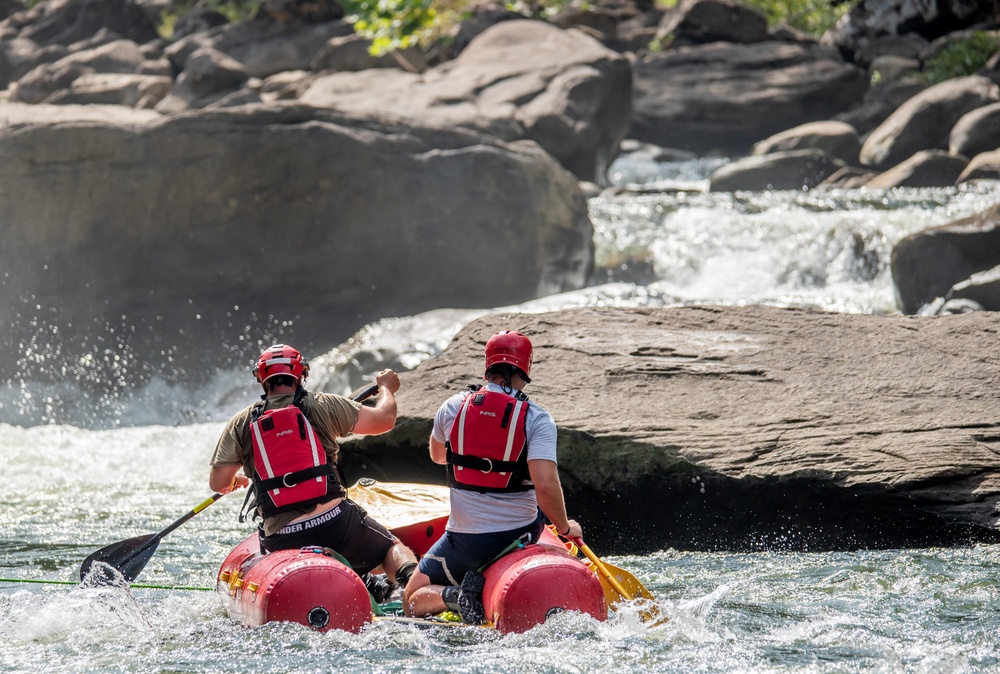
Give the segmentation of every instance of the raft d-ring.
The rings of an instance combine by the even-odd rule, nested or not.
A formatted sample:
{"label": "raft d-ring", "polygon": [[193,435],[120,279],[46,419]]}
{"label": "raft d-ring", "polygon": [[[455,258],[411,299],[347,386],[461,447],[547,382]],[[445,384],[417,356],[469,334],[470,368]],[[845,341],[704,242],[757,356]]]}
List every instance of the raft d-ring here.
{"label": "raft d-ring", "polygon": [[493,468],[493,466],[492,461],[488,458],[483,458],[483,460],[487,462],[489,465],[487,469],[481,471],[481,472],[486,473],[492,472]]}
{"label": "raft d-ring", "polygon": [[282,484],[286,487],[290,488],[295,487],[297,483],[288,484],[288,477],[293,474],[291,472],[284,475],[283,474],[282,480]]}

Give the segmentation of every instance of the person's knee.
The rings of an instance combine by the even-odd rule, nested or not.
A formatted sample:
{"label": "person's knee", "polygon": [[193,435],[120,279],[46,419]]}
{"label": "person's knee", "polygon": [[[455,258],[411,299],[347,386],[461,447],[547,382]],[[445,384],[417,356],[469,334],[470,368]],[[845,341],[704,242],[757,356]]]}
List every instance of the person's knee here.
{"label": "person's knee", "polygon": [[390,550],[390,554],[394,555],[402,562],[416,562],[417,559],[415,553],[407,546],[397,539],[396,541]]}
{"label": "person's knee", "polygon": [[430,578],[424,573],[418,569],[414,569],[407,582],[404,589],[404,598],[421,588],[431,584]]}
{"label": "person's knee", "polygon": [[428,576],[419,570],[414,570],[404,588],[402,599],[404,614],[410,616],[415,615],[415,606],[411,600],[414,594],[420,590],[430,585],[430,580]]}

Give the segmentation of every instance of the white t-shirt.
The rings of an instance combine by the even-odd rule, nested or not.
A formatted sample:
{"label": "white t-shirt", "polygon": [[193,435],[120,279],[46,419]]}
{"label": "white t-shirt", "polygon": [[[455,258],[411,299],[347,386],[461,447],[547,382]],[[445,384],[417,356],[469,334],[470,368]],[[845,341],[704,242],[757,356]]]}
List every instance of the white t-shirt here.
{"label": "white t-shirt", "polygon": [[[475,491],[451,488],[450,493],[451,511],[447,527],[451,532],[479,534],[507,530],[529,525],[536,519],[538,508],[534,490],[504,493],[480,493]],[[526,424],[527,460],[543,459],[557,463],[557,432],[555,423],[550,414],[534,403],[529,401]],[[465,399],[471,394],[472,390],[453,395],[442,404],[435,416],[432,437],[437,441],[443,443],[449,439],[453,424]],[[503,392],[501,386],[490,383],[485,385],[489,391]]]}

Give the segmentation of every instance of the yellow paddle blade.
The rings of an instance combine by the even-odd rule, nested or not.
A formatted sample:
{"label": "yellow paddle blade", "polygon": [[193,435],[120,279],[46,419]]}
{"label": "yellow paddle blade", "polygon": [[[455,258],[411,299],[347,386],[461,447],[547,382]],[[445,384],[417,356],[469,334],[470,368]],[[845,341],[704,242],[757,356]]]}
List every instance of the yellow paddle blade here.
{"label": "yellow paddle blade", "polygon": [[652,622],[654,626],[665,623],[668,619],[663,616],[654,596],[637,578],[627,571],[616,566],[603,561],[580,539],[570,539],[574,546],[580,550],[591,563],[591,567],[597,576],[600,582],[609,606],[613,609],[622,602],[638,599],[649,606],[642,610],[640,614],[644,622]]}
{"label": "yellow paddle blade", "polygon": [[[631,573],[621,568],[602,560],[602,564],[609,573],[628,594],[648,605],[641,610],[640,615],[644,622],[651,622],[655,626],[667,622],[668,618],[664,616],[653,594]],[[613,587],[612,583],[601,574],[597,574],[609,606],[613,608],[623,602],[627,599]]]}

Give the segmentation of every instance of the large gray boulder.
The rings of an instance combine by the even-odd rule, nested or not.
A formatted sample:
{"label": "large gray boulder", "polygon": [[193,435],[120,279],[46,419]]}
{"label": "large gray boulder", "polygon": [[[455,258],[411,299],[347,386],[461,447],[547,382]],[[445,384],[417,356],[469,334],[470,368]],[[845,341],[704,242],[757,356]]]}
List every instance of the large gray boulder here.
{"label": "large gray boulder", "polygon": [[0,377],[66,378],[64,367],[82,376],[82,384],[130,386],[162,370],[185,379],[202,367],[245,362],[264,340],[290,340],[311,351],[332,347],[372,320],[444,306],[499,306],[583,286],[592,268],[592,228],[578,181],[533,142],[508,143],[467,131],[393,125],[301,106],[259,106],[167,116],[110,106],[29,106],[0,104],[0,268],[3,272],[0,339],[9,352],[45,354],[37,359],[10,358],[0,366]]}
{"label": "large gray boulder", "polygon": [[710,192],[732,192],[742,190],[760,191],[765,190],[798,190],[812,188],[822,183],[844,166],[844,162],[815,147],[802,149],[774,152],[769,154],[746,157],[722,166],[710,175]]}
{"label": "large gray boulder", "polygon": [[1000,311],[1000,264],[990,270],[974,273],[967,279],[958,283],[949,290],[942,299],[946,302],[964,302],[976,307],[980,310],[991,311]]}
{"label": "large gray boulder", "polygon": [[1000,149],[1000,102],[978,108],[961,117],[951,130],[949,141],[949,151],[953,154],[960,154],[965,156],[972,157],[981,153],[994,151]]}
{"label": "large gray boulder", "polygon": [[265,18],[256,18],[235,23],[223,25],[210,30],[189,35],[173,43],[164,52],[177,70],[183,70],[189,57],[199,49],[209,48],[225,54],[239,62],[250,76],[264,78],[280,72],[306,69],[328,41],[332,38],[348,35],[354,32],[350,21],[334,20],[314,23],[292,18],[282,21],[276,21]]}
{"label": "large gray boulder", "polygon": [[632,70],[628,60],[579,31],[562,29],[537,21],[503,21],[483,31],[453,60],[419,74],[387,69],[331,74],[318,78],[300,98],[305,103],[357,115],[370,115],[445,128],[465,128],[484,132],[508,141],[527,139],[537,142],[580,179],[604,183],[606,170],[615,157],[630,120]]}
{"label": "large gray boulder", "polygon": [[972,158],[956,182],[960,184],[972,180],[1000,180],[1000,149],[989,152],[980,153]]}
{"label": "large gray boulder", "polygon": [[41,45],[67,45],[91,38],[103,29],[140,44],[157,39],[158,35],[152,19],[143,7],[133,0],[49,0],[35,5],[31,10],[13,15],[0,24],[0,32],[9,25],[19,31],[19,36]]}
{"label": "large gray boulder", "polygon": [[342,448],[342,467],[350,480],[366,475],[385,480],[443,481],[444,470],[427,459],[427,440],[436,408],[448,395],[481,378],[484,341],[498,329],[520,329],[534,341],[535,359],[526,393],[552,414],[559,428],[559,468],[570,514],[580,519],[591,545],[626,554],[668,548],[722,550],[790,549],[803,550],[916,547],[998,541],[1000,421],[1000,361],[996,356],[1000,316],[984,312],[936,318],[838,314],[761,306],[642,309],[590,308],[543,314],[488,314],[465,327],[443,354],[402,375],[397,426],[389,435],[349,440]]}
{"label": "large gray boulder", "polygon": [[859,134],[853,126],[844,122],[827,120],[800,125],[781,132],[756,143],[752,150],[752,155],[758,156],[776,152],[809,149],[818,149],[848,164],[856,165],[861,145]]}
{"label": "large gray boulder", "polygon": [[761,42],[768,39],[767,19],[762,12],[737,0],[683,0],[664,12],[658,27],[657,37],[675,47],[679,46],[720,41],[726,42],[747,43]]}
{"label": "large gray boulder", "polygon": [[18,37],[6,37],[0,41],[0,87],[6,88],[9,84],[16,81],[38,66],[47,63],[52,63],[64,57],[69,53],[66,47],[59,45],[54,45],[43,47],[32,41]]}
{"label": "large gray boulder", "polygon": [[[904,103],[926,89],[928,85],[915,69],[912,73],[903,75],[894,79],[884,80],[880,79],[872,84],[864,96],[860,105],[836,116],[837,120],[851,124],[863,137],[881,124]],[[881,71],[873,71],[873,78],[877,78]]]}
{"label": "large gray boulder", "polygon": [[11,88],[11,100],[28,103],[40,103],[60,89],[68,89],[77,78],[85,74],[96,73],[135,74],[147,61],[138,44],[130,40],[119,39],[88,49],[75,51],[51,63],[45,63],[37,66],[17,81]]}
{"label": "large gray boulder", "polygon": [[876,176],[866,183],[864,187],[878,189],[889,189],[897,187],[909,187],[913,188],[951,186],[956,183],[969,162],[968,158],[958,155],[952,155],[943,150],[925,150],[919,152],[897,165]]}
{"label": "large gray boulder", "polygon": [[757,142],[781,131],[809,122],[829,119],[859,103],[868,87],[865,71],[844,62],[835,49],[806,44],[770,41],[751,44],[713,43],[647,55],[635,64],[635,95],[630,137],[663,146],[703,153],[744,154]]}
{"label": "large gray boulder", "polygon": [[164,98],[156,106],[158,111],[168,114],[194,108],[203,108],[240,89],[249,77],[241,63],[223,53],[208,47],[204,47],[197,50],[187,59],[184,70],[176,79],[169,95]]}
{"label": "large gray boulder", "polygon": [[979,75],[945,81],[920,92],[901,106],[868,135],[862,147],[860,160],[863,165],[884,168],[900,163],[919,151],[936,149],[947,150],[952,129],[963,116],[972,111],[1000,100],[1000,86]]}
{"label": "large gray boulder", "polygon": [[121,74],[113,73],[92,73],[82,75],[74,81],[69,88],[54,93],[47,98],[46,103],[64,105],[120,105],[132,107],[152,108],[169,93],[173,82],[171,77],[160,75]]}
{"label": "large gray boulder", "polygon": [[990,269],[1000,263],[1000,203],[976,215],[937,227],[930,228],[903,238],[894,246],[891,257],[891,271],[899,306],[904,313],[913,314],[936,299],[945,296],[951,288],[976,273]]}

